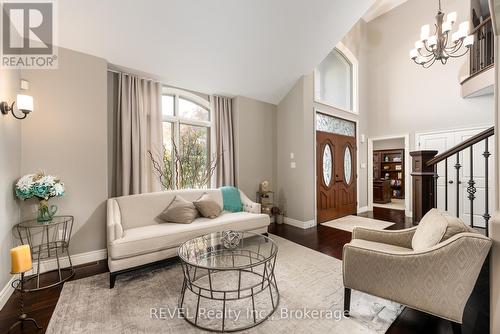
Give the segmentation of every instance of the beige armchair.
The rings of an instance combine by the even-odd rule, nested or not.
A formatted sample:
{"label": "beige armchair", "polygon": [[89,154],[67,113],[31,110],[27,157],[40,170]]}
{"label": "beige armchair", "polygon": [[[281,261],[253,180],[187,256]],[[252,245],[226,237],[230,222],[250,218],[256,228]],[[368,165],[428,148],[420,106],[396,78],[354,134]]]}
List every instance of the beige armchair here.
{"label": "beige armchair", "polygon": [[360,291],[399,303],[418,310],[452,321],[455,329],[459,329],[466,303],[472,291],[484,261],[490,249],[492,242],[489,238],[473,232],[459,233],[423,251],[413,251],[411,244],[416,228],[391,231],[370,229],[355,227],[351,242],[345,245],[343,251],[343,275],[345,290],[344,308],[347,316],[350,308],[350,295],[351,289]]}

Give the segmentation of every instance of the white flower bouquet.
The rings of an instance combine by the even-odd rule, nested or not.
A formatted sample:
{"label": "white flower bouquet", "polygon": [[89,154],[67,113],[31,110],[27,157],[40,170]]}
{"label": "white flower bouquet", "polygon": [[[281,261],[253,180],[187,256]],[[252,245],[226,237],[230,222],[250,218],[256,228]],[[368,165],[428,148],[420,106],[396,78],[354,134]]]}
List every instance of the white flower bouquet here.
{"label": "white flower bouquet", "polygon": [[45,174],[44,172],[39,172],[35,174],[28,174],[20,178],[16,184],[15,191],[17,197],[23,200],[34,198],[39,198],[38,221],[50,221],[57,211],[57,207],[53,204],[49,209],[48,200],[53,197],[60,197],[64,195],[65,191],[64,183],[57,177]]}

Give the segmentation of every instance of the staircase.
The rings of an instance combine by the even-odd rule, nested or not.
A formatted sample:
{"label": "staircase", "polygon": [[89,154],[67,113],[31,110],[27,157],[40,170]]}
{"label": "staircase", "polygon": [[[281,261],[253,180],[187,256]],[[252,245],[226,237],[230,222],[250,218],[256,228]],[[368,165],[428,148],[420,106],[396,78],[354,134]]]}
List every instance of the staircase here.
{"label": "staircase", "polygon": [[[412,178],[413,194],[412,192],[413,223],[417,224],[420,220],[430,209],[438,207],[437,198],[443,194],[438,194],[437,179],[444,176],[444,210],[448,211],[450,203],[449,185],[455,187],[454,205],[453,212],[448,212],[459,217],[465,203],[469,205],[468,210],[469,220],[465,222],[474,228],[484,231],[485,236],[489,236],[488,223],[491,217],[491,213],[489,205],[490,197],[489,191],[491,166],[490,149],[488,139],[494,135],[494,127],[492,127],[437,155],[438,151],[416,151],[409,153],[413,157],[412,166]],[[478,164],[484,169],[484,178],[480,179],[484,191],[481,199],[484,204],[480,212],[474,212],[477,207],[474,201],[478,199],[477,188],[478,182],[475,177],[475,169]],[[466,191],[461,191],[464,175],[461,176],[461,170],[466,162],[468,166],[467,185]],[[480,164],[474,157],[475,150],[480,150],[484,163]],[[484,220],[484,227],[474,222],[474,217],[479,213]],[[441,163],[445,164],[444,175],[438,175],[437,166]],[[455,171],[454,175],[448,175],[448,164],[453,164]],[[460,154],[464,152],[468,153],[468,161],[462,161],[467,154]]]}

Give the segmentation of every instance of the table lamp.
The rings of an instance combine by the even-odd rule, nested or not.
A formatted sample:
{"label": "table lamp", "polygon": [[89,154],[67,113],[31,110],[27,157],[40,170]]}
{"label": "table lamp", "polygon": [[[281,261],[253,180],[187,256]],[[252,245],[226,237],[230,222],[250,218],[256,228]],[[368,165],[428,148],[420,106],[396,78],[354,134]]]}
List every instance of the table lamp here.
{"label": "table lamp", "polygon": [[24,311],[24,274],[32,269],[32,262],[31,253],[29,245],[21,245],[10,250],[11,260],[11,274],[20,274],[21,276],[19,280],[15,280],[12,284],[14,288],[19,290],[21,294],[20,299],[20,314],[17,321],[10,327],[9,332],[15,327],[19,324],[23,324],[25,322],[32,322],[38,329],[42,329],[33,318],[29,318],[27,314]]}

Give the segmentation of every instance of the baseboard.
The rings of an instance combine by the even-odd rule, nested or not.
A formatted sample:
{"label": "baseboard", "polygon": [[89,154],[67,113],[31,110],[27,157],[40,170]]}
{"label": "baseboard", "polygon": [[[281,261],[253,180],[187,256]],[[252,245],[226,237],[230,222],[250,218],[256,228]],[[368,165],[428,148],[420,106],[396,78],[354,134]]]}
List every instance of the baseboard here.
{"label": "baseboard", "polygon": [[[75,266],[93,262],[103,260],[107,258],[107,249],[102,249],[100,250],[93,251],[71,255],[72,264]],[[3,288],[0,293],[0,310],[2,309],[14,291],[12,287],[12,283],[18,276],[12,276],[8,283]],[[40,261],[40,272],[45,272],[57,269],[57,259],[48,259],[50,260]],[[67,255],[59,259],[62,267],[69,265],[69,261]],[[34,268],[29,272],[28,271],[27,275],[31,275],[36,273],[37,263],[33,263]]]}
{"label": "baseboard", "polygon": [[11,278],[3,288],[0,292],[0,310],[2,309],[7,302],[10,297],[14,291],[14,289],[12,286],[13,281],[17,278],[14,276],[11,277]]}
{"label": "baseboard", "polygon": [[357,210],[358,215],[360,213],[368,212],[369,210],[368,206],[362,206],[364,207],[359,207]]}
{"label": "baseboard", "polygon": [[316,226],[316,224],[315,220],[311,220],[303,222],[303,221],[296,220],[288,217],[284,217],[284,223],[289,225],[294,226],[299,228],[304,229],[310,228]]}

